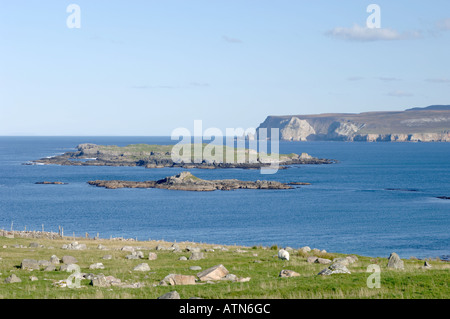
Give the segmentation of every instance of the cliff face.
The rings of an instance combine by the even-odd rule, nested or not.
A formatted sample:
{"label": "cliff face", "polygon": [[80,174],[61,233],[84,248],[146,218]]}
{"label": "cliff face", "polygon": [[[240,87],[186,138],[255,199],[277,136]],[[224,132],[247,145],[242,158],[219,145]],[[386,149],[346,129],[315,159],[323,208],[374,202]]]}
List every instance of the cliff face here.
{"label": "cliff face", "polygon": [[307,115],[277,116],[269,116],[257,129],[267,128],[269,138],[271,128],[278,128],[280,132],[280,139],[287,141],[310,141],[319,140],[342,141],[360,141],[419,142],[450,142],[450,106],[432,106],[425,108],[416,108],[398,112],[371,112],[356,114],[329,114]]}

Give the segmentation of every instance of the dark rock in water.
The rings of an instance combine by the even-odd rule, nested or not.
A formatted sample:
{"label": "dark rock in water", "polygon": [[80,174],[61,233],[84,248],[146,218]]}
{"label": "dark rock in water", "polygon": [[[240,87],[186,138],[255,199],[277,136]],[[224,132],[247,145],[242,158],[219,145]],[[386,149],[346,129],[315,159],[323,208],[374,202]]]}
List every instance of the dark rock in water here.
{"label": "dark rock in water", "polygon": [[44,182],[37,182],[34,184],[47,185],[66,185],[69,183],[60,182],[56,181],[52,182],[46,181],[42,181]]}
{"label": "dark rock in water", "polygon": [[441,196],[436,198],[440,199],[449,200],[450,200],[450,197],[444,196]]}
{"label": "dark rock in water", "polygon": [[414,189],[409,189],[393,188],[387,188],[384,190],[391,191],[396,191],[411,192],[417,192],[420,190]]}
{"label": "dark rock in water", "polygon": [[240,181],[235,179],[219,180],[204,180],[196,177],[189,172],[183,172],[177,175],[172,176],[156,181],[135,182],[133,181],[120,181],[116,180],[108,181],[97,180],[87,182],[91,185],[99,187],[104,187],[109,189],[126,188],[155,188],[175,190],[194,191],[207,191],[224,190],[247,189],[292,189],[292,187],[286,184],[274,181]]}

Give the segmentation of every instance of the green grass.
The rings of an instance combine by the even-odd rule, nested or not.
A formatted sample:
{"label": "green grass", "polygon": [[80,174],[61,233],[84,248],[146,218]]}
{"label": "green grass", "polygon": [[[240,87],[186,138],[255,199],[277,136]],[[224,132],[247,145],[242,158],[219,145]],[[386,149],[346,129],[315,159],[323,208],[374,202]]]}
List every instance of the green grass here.
{"label": "green grass", "polygon": [[[168,251],[154,251],[157,241],[147,242],[76,239],[78,242],[87,244],[88,249],[83,251],[65,250],[59,248],[65,243],[70,243],[73,239],[55,240],[12,238],[0,237],[0,298],[43,298],[47,299],[60,298],[106,299],[131,298],[135,299],[146,298],[153,299],[170,291],[177,290],[182,298],[199,297],[207,299],[228,298],[251,299],[291,298],[295,299],[306,298],[449,298],[450,264],[438,261],[431,261],[433,268],[429,270],[420,269],[424,261],[414,260],[405,260],[405,270],[390,270],[386,268],[387,259],[358,256],[359,260],[348,267],[352,274],[325,276],[317,276],[318,272],[327,266],[307,263],[306,259],[308,255],[291,252],[291,261],[282,261],[277,258],[277,249],[262,246],[244,247],[228,246],[229,251],[204,252],[206,259],[195,261],[178,261],[180,256],[190,257],[189,252],[175,253]],[[91,273],[103,273],[131,283],[138,282],[144,283],[145,287],[136,289],[115,287],[102,288],[90,286],[88,280],[83,280],[81,289],[59,288],[52,285],[53,281],[67,279],[69,273],[56,271],[52,272],[22,270],[19,267],[23,259],[47,260],[54,254],[61,258],[65,255],[71,255],[77,258],[82,272]],[[251,277],[250,282],[238,283],[223,281],[212,284],[199,284],[191,286],[156,286],[167,274],[174,273],[188,275],[196,275],[197,271],[188,270],[190,266],[196,265],[205,269],[222,263],[230,272],[240,277]],[[127,245],[148,247],[159,256],[153,261],[147,259],[131,260],[124,259],[128,253],[118,249]],[[367,279],[370,274],[366,272],[367,266],[376,263],[381,267],[381,289],[369,289],[366,284]],[[133,267],[142,262],[149,263],[151,270],[147,273],[132,272]],[[289,269],[300,273],[299,277],[279,278],[278,274],[283,269]],[[21,283],[7,284],[3,280],[13,273],[22,279]],[[45,246],[44,248],[12,248],[17,244],[28,247],[30,242],[37,242]],[[103,270],[89,270],[89,264],[101,262],[107,267]],[[214,245],[186,243],[178,243],[182,249],[187,245],[210,248]],[[328,258],[340,257],[345,255],[325,253],[319,257]],[[97,250],[98,243],[108,247],[109,251]],[[113,255],[113,260],[103,260],[102,257],[107,254]],[[38,277],[39,281],[29,281],[31,275]],[[247,250],[243,253],[234,252],[239,248]],[[146,259],[150,250],[143,250]],[[164,243],[168,248],[171,243]],[[255,264],[255,260],[262,261]]]}

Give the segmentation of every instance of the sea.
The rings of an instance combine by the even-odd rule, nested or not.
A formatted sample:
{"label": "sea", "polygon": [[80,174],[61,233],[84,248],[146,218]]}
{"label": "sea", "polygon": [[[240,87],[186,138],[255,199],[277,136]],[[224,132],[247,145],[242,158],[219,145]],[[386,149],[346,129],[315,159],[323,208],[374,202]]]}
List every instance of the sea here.
{"label": "sea", "polygon": [[[280,153],[306,153],[319,158],[335,159],[338,163],[325,165],[295,165],[271,175],[262,175],[259,170],[232,169],[217,169],[213,170],[189,169],[198,178],[209,179],[272,180],[282,182],[309,182],[310,186],[299,186],[289,190],[247,190],[195,192],[154,189],[104,189],[86,184],[91,180],[125,180],[136,181],[155,180],[180,173],[185,169],[177,168],[146,169],[142,167],[114,167],[39,165],[24,165],[30,161],[75,150],[78,144],[87,143],[122,146],[139,143],[152,144],[176,144],[168,137],[0,137],[0,229],[57,231],[61,225],[66,236],[84,236],[87,232],[92,238],[98,234],[101,238],[120,237],[144,240],[188,241],[221,245],[299,247],[307,246],[333,252],[386,258],[394,251],[402,258],[433,258],[450,259],[450,200],[436,198],[442,196],[450,196],[450,143],[284,142],[280,142]],[[37,185],[43,181],[61,181],[67,185]]]}

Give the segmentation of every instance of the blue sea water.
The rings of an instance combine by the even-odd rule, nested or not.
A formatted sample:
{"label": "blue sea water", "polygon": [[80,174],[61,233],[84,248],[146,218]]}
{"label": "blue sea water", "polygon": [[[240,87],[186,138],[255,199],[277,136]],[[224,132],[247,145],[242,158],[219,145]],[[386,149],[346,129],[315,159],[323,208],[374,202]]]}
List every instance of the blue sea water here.
{"label": "blue sea water", "polygon": [[[141,240],[160,239],[171,241],[189,241],[224,244],[302,247],[306,245],[334,252],[386,257],[394,251],[404,258],[444,257],[450,255],[450,200],[440,200],[436,196],[450,196],[450,143],[357,143],[335,142],[281,142],[280,153],[308,153],[316,157],[337,159],[339,163],[328,165],[307,165],[295,166],[272,175],[261,175],[259,170],[226,169],[222,170],[189,170],[196,176],[206,179],[236,178],[243,180],[267,179],[283,182],[311,182],[312,186],[303,186],[290,190],[246,190],[203,192],[189,192],[154,189],[125,189],[109,190],[88,185],[86,181],[99,179],[154,180],[179,173],[181,168],[146,169],[141,167],[104,167],[21,165],[25,162],[74,150],[77,145],[85,142],[122,146],[135,143],[164,144],[175,143],[168,137],[0,137],[0,229],[10,229],[12,221],[15,230],[41,230],[43,223],[45,230],[57,231],[61,224],[66,235],[83,235],[87,231],[91,236],[136,238]],[[40,181],[63,181],[68,185],[35,185]]]}

